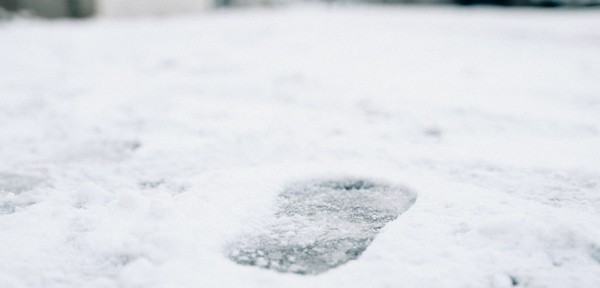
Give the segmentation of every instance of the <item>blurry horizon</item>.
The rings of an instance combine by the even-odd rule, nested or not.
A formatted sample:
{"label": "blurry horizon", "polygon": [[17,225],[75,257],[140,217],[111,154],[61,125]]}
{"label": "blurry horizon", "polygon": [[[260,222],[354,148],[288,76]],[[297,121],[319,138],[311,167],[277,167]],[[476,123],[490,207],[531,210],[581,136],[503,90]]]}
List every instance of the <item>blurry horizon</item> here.
{"label": "blurry horizon", "polygon": [[10,17],[11,14],[26,15],[47,18],[123,17],[140,16],[154,16],[186,14],[224,8],[247,7],[275,7],[293,4],[310,3],[344,4],[344,5],[361,4],[389,5],[393,7],[404,5],[455,5],[459,7],[481,6],[498,7],[531,7],[546,8],[550,7],[585,8],[596,7],[600,4],[600,0],[343,0],[339,1],[331,0],[210,0],[0,0],[0,18]]}

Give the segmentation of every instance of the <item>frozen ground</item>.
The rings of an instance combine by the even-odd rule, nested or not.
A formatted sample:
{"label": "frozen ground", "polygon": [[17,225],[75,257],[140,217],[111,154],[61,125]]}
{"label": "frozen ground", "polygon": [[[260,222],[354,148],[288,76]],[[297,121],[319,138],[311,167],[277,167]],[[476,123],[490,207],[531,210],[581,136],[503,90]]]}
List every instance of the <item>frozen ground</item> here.
{"label": "frozen ground", "polygon": [[[20,20],[0,24],[0,288],[36,287],[462,287],[600,287],[600,11],[360,7],[301,7],[288,9],[234,11],[176,18],[140,19],[104,19],[84,22]],[[265,235],[287,210],[277,202],[294,183],[342,177],[369,179],[406,187],[415,193],[416,201],[407,211],[385,225],[359,258],[317,275],[300,275],[241,265],[230,260],[231,248],[250,235]],[[276,233],[294,232],[296,222]],[[313,222],[333,223],[323,216]],[[312,222],[299,218],[309,228]]]}

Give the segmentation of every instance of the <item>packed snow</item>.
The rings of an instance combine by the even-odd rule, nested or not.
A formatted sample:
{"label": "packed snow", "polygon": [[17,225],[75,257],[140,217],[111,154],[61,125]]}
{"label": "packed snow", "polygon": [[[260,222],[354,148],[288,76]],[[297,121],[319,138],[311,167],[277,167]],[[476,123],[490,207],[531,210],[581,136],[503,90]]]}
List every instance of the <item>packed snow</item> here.
{"label": "packed snow", "polygon": [[368,247],[380,230],[389,222],[394,220],[414,203],[415,195],[405,188],[392,186],[368,180],[346,178],[333,180],[315,180],[304,183],[292,183],[278,195],[278,211],[275,219],[259,234],[242,236],[230,249],[229,257],[234,261],[243,265],[251,265],[283,272],[302,274],[319,274],[358,258]]}
{"label": "packed snow", "polygon": [[[0,23],[0,287],[88,287],[93,288],[180,287],[600,287],[600,10],[556,10],[322,5],[267,9],[225,10],[177,17],[88,20],[84,21],[19,19]],[[319,205],[318,197],[281,203],[292,187],[314,187],[313,178],[325,183],[339,179],[368,179],[410,191],[410,200],[366,234],[369,241],[347,244],[362,251],[312,276],[281,272],[232,262],[232,247],[253,241],[248,235],[292,235],[303,225],[304,240],[325,233],[336,239],[356,227],[344,222],[338,232],[326,229],[343,209],[330,199],[326,204],[336,213],[301,214]],[[378,202],[369,189],[355,188],[364,192],[339,205],[396,205],[394,196]],[[281,217],[294,208],[300,209],[300,221],[283,221]]]}

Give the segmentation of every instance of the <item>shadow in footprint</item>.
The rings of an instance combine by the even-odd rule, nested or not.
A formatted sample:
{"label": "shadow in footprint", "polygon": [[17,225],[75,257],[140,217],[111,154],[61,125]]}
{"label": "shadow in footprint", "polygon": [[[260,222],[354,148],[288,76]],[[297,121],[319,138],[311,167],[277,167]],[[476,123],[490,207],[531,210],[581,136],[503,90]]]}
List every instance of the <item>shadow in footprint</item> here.
{"label": "shadow in footprint", "polygon": [[366,249],[383,226],[409,209],[416,199],[416,195],[404,187],[358,179],[341,179],[337,180],[311,181],[291,185],[280,193],[277,200],[278,208],[273,222],[260,234],[243,236],[234,243],[229,253],[229,258],[239,264],[257,266],[282,272],[290,272],[300,274],[319,274],[359,257]]}

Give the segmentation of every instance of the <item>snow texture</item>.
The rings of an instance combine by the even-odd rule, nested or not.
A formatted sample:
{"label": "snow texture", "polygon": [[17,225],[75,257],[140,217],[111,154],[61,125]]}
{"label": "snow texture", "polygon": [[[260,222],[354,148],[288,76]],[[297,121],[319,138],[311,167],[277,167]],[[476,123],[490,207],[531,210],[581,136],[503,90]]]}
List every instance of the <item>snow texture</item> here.
{"label": "snow texture", "polygon": [[[133,288],[178,287],[600,287],[600,10],[551,10],[434,7],[332,6],[220,11],[182,17],[42,21],[28,18],[0,22],[0,288],[45,287]],[[280,235],[297,242],[321,239],[351,239],[319,245],[333,248],[311,259],[293,251],[310,276],[240,265],[230,258],[235,247],[259,250],[264,235]],[[351,189],[336,202],[328,198],[347,190],[332,188],[346,178],[369,181],[378,189]],[[411,194],[386,194],[382,187],[400,187]],[[280,251],[284,245],[275,241],[266,252]],[[339,224],[342,229],[334,236],[328,227]],[[282,262],[284,271],[294,272],[291,262]],[[384,194],[390,201],[377,200],[371,192]],[[377,212],[372,223],[363,211]],[[350,212],[359,201],[359,214]]]}
{"label": "snow texture", "polygon": [[374,239],[379,230],[409,208],[415,201],[414,195],[402,187],[392,187],[367,180],[355,179],[313,181],[292,184],[279,194],[277,220],[270,224],[267,234],[244,236],[234,246],[229,256],[235,262],[246,265],[253,265],[283,272],[293,272],[299,274],[318,274],[357,258]]}

